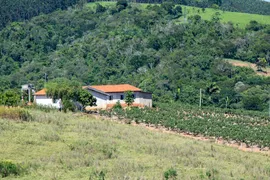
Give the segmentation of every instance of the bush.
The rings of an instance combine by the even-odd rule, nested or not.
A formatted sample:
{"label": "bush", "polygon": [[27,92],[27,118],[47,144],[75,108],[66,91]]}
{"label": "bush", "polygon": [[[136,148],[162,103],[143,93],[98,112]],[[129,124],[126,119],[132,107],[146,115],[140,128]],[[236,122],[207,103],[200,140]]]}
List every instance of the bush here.
{"label": "bush", "polygon": [[98,170],[95,171],[91,174],[89,179],[104,180],[105,180],[105,175],[106,177],[105,171],[101,170],[102,171],[96,171]]}
{"label": "bush", "polygon": [[168,170],[164,172],[164,177],[166,180],[171,179],[176,179],[177,175],[177,171],[175,169],[172,168],[168,169]]}
{"label": "bush", "polygon": [[4,92],[0,97],[0,104],[2,104],[8,106],[16,106],[18,105],[20,101],[20,97],[19,93],[13,90],[8,90]]}
{"label": "bush", "polygon": [[117,101],[115,105],[114,104],[113,109],[122,109],[122,107],[120,103],[120,101]]}
{"label": "bush", "polygon": [[16,176],[20,175],[23,171],[22,167],[19,165],[13,163],[9,161],[0,161],[0,174],[2,177],[2,178],[6,177],[10,175],[14,175]]}
{"label": "bush", "polygon": [[101,5],[102,4],[96,3],[96,13],[101,13],[106,11],[106,8]]}
{"label": "bush", "polygon": [[31,115],[27,110],[20,108],[10,108],[2,106],[0,106],[0,118],[12,119],[15,120],[30,121],[32,120],[32,116]]}
{"label": "bush", "polygon": [[63,103],[63,110],[66,114],[67,111],[70,111],[75,112],[76,108],[73,102],[69,100],[64,100]]}

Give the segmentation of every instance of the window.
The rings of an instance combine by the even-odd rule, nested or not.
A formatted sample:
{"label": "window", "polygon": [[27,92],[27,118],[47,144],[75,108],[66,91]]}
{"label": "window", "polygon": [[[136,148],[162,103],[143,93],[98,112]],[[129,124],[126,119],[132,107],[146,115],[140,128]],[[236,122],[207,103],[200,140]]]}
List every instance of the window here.
{"label": "window", "polygon": [[109,100],[113,100],[113,96],[111,94],[109,97]]}
{"label": "window", "polygon": [[136,97],[136,95],[134,94],[132,94],[132,98],[135,99]]}
{"label": "window", "polygon": [[124,100],[124,95],[120,95],[120,100]]}

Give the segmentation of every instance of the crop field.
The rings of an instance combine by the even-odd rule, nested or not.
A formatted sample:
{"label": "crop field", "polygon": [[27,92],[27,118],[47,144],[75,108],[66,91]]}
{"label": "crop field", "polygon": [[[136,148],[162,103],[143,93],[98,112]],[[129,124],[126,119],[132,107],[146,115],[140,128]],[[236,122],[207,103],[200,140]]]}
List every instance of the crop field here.
{"label": "crop field", "polygon": [[144,128],[118,123],[89,115],[56,112],[52,111],[47,113],[37,110],[29,110],[32,117],[30,121],[10,119],[0,119],[0,167],[3,162],[10,162],[22,167],[24,171],[16,175],[10,174],[4,179],[13,179],[15,178],[28,180],[35,179],[151,179],[164,179],[164,174],[174,172],[173,174],[176,179],[257,179],[267,179],[270,175],[270,158],[267,154],[246,152],[209,142],[204,142],[182,137],[175,134],[167,134],[154,131],[150,131]]}
{"label": "crop field", "polygon": [[237,113],[226,112],[226,110],[217,110],[215,113],[214,109],[206,109],[200,110],[196,107],[186,107],[185,105],[177,104],[172,105],[160,104],[158,109],[143,109],[133,108],[129,111],[119,110],[113,110],[110,112],[104,111],[103,113],[108,116],[115,114],[120,118],[133,120],[138,123],[144,123],[154,125],[155,127],[162,126],[170,130],[192,134],[196,136],[214,137],[217,139],[235,143],[242,145],[243,142],[246,147],[255,146],[262,149],[269,149],[270,145],[270,118],[267,116],[256,116],[254,112],[249,112],[246,114],[241,112]]}
{"label": "crop field", "polygon": [[[250,23],[249,22],[253,20],[263,24],[270,24],[270,16],[264,15],[253,14],[234,12],[225,11],[209,8],[205,8],[205,9],[204,13],[201,8],[186,6],[181,5],[183,13],[183,14],[182,18],[181,16],[178,21],[183,22],[185,22],[188,17],[191,16],[195,15],[199,15],[205,20],[211,20],[211,19],[216,12],[220,12],[220,17],[222,22],[231,22],[235,24],[237,26],[241,28],[245,28],[245,26]],[[116,2],[110,1],[101,1],[97,3],[99,3],[107,8],[116,4]],[[146,8],[149,4],[143,3],[131,3],[131,4],[142,8]],[[95,3],[88,3],[86,7],[94,8],[95,7]]]}

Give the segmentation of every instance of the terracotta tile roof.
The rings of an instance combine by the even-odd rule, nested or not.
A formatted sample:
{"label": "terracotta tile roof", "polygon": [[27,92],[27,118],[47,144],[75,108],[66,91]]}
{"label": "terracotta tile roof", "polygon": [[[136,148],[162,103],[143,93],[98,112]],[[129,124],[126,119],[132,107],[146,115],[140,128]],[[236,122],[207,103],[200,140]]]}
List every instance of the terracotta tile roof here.
{"label": "terracotta tile roof", "polygon": [[129,91],[138,92],[142,91],[142,90],[134,86],[127,84],[121,84],[119,85],[104,85],[90,86],[90,87],[106,93],[111,93],[122,92]]}
{"label": "terracotta tile roof", "polygon": [[34,94],[38,96],[42,96],[46,95],[46,89],[43,89],[39,91]]}

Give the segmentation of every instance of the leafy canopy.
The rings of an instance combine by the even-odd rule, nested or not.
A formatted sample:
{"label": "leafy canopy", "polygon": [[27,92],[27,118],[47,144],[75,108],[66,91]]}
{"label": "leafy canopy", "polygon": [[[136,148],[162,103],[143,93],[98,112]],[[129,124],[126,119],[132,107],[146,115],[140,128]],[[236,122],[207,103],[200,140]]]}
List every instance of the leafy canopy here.
{"label": "leafy canopy", "polygon": [[58,78],[46,84],[46,92],[48,96],[53,98],[54,99],[62,99],[63,101],[64,108],[68,106],[72,109],[73,109],[72,103],[70,102],[77,102],[81,103],[83,107],[96,105],[96,100],[88,90],[84,89],[82,89],[82,85],[78,82],[74,80],[70,80],[63,78]]}

